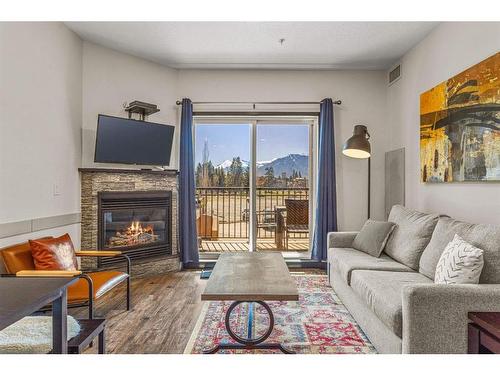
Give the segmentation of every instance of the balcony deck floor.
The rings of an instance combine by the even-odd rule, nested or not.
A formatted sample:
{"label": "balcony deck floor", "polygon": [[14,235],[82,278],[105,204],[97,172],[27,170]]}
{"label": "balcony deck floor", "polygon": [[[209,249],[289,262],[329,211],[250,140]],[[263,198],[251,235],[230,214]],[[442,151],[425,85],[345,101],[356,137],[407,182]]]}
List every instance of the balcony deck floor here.
{"label": "balcony deck floor", "polygon": [[[244,239],[224,239],[215,241],[203,240],[200,252],[212,252],[216,253],[231,252],[249,252],[249,243]],[[307,252],[309,249],[309,239],[289,239],[289,245],[288,249],[277,249],[273,239],[257,239],[257,251],[294,251]]]}

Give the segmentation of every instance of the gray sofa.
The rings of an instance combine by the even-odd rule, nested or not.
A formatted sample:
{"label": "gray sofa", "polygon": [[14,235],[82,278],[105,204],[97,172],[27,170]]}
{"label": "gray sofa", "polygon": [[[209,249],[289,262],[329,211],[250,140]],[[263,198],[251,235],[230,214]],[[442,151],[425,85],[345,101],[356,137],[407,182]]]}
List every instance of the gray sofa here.
{"label": "gray sofa", "polygon": [[[377,258],[352,248],[352,243],[357,232],[331,232],[328,237],[328,272],[331,285],[373,344],[380,353],[467,353],[467,313],[471,311],[500,311],[500,226],[460,222],[445,216],[417,212],[401,206],[394,206],[388,218],[397,225],[388,240],[381,256]],[[433,278],[438,260],[447,243],[452,240],[456,233],[470,243],[484,250],[484,265],[479,285],[452,285],[434,284]]]}

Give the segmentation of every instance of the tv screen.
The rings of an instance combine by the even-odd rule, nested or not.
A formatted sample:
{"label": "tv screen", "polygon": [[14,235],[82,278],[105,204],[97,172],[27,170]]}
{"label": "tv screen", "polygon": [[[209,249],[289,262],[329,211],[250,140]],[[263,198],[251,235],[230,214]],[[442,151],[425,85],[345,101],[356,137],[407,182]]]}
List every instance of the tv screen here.
{"label": "tv screen", "polygon": [[117,163],[146,165],[169,166],[170,160],[174,130],[173,126],[103,115],[99,115],[98,120],[94,161],[105,163]]}

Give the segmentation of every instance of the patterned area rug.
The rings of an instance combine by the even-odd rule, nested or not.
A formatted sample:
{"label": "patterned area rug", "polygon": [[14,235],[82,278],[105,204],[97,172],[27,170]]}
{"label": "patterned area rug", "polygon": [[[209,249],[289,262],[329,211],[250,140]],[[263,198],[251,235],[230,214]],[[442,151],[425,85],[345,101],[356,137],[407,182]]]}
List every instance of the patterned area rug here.
{"label": "patterned area rug", "polygon": [[[281,342],[285,347],[298,353],[333,354],[375,353],[375,350],[353,318],[329,285],[327,276],[321,275],[292,275],[297,283],[299,294],[299,302],[269,302],[275,318],[275,326],[273,332],[266,342]],[[234,342],[227,334],[224,323],[225,313],[231,302],[207,302],[204,307],[184,353],[198,354],[220,343]],[[241,304],[231,314],[231,327],[238,335],[246,337],[249,329],[248,320],[250,304]],[[251,327],[254,337],[262,335],[268,326],[269,318],[262,306],[254,305],[254,323]],[[279,353],[279,351],[261,350],[263,351],[225,350],[218,353],[236,352],[241,353]]]}

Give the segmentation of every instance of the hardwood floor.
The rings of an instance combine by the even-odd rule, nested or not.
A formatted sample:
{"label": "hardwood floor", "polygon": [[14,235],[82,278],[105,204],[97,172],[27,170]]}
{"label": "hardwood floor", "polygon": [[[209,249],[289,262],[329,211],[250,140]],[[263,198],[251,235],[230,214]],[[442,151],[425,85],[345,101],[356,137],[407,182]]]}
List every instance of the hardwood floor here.
{"label": "hardwood floor", "polygon": [[[207,280],[200,280],[200,271],[182,271],[161,276],[133,279],[131,287],[132,293],[132,311],[125,311],[125,287],[118,287],[99,300],[95,312],[96,317],[105,317],[107,320],[105,332],[107,353],[136,354],[146,354],[163,353],[167,354],[182,353],[189,339],[200,314],[202,306],[201,295],[205,287]],[[69,309],[70,314],[76,317],[86,318],[87,308]],[[319,274],[325,271],[317,270],[298,269],[292,272]],[[97,340],[93,347],[88,349],[84,353],[97,353]]]}
{"label": "hardwood floor", "polygon": [[[132,280],[132,311],[125,311],[124,288],[118,287],[102,298],[97,305],[96,316],[103,316],[107,319],[106,330],[106,352],[128,354],[139,353],[183,353],[185,347],[200,313],[203,303],[199,297],[204,288],[207,280],[200,280],[200,271],[183,271],[160,276]],[[68,310],[72,316],[85,318],[87,310],[83,308]],[[86,353],[96,353],[98,348],[94,347],[87,349]]]}

